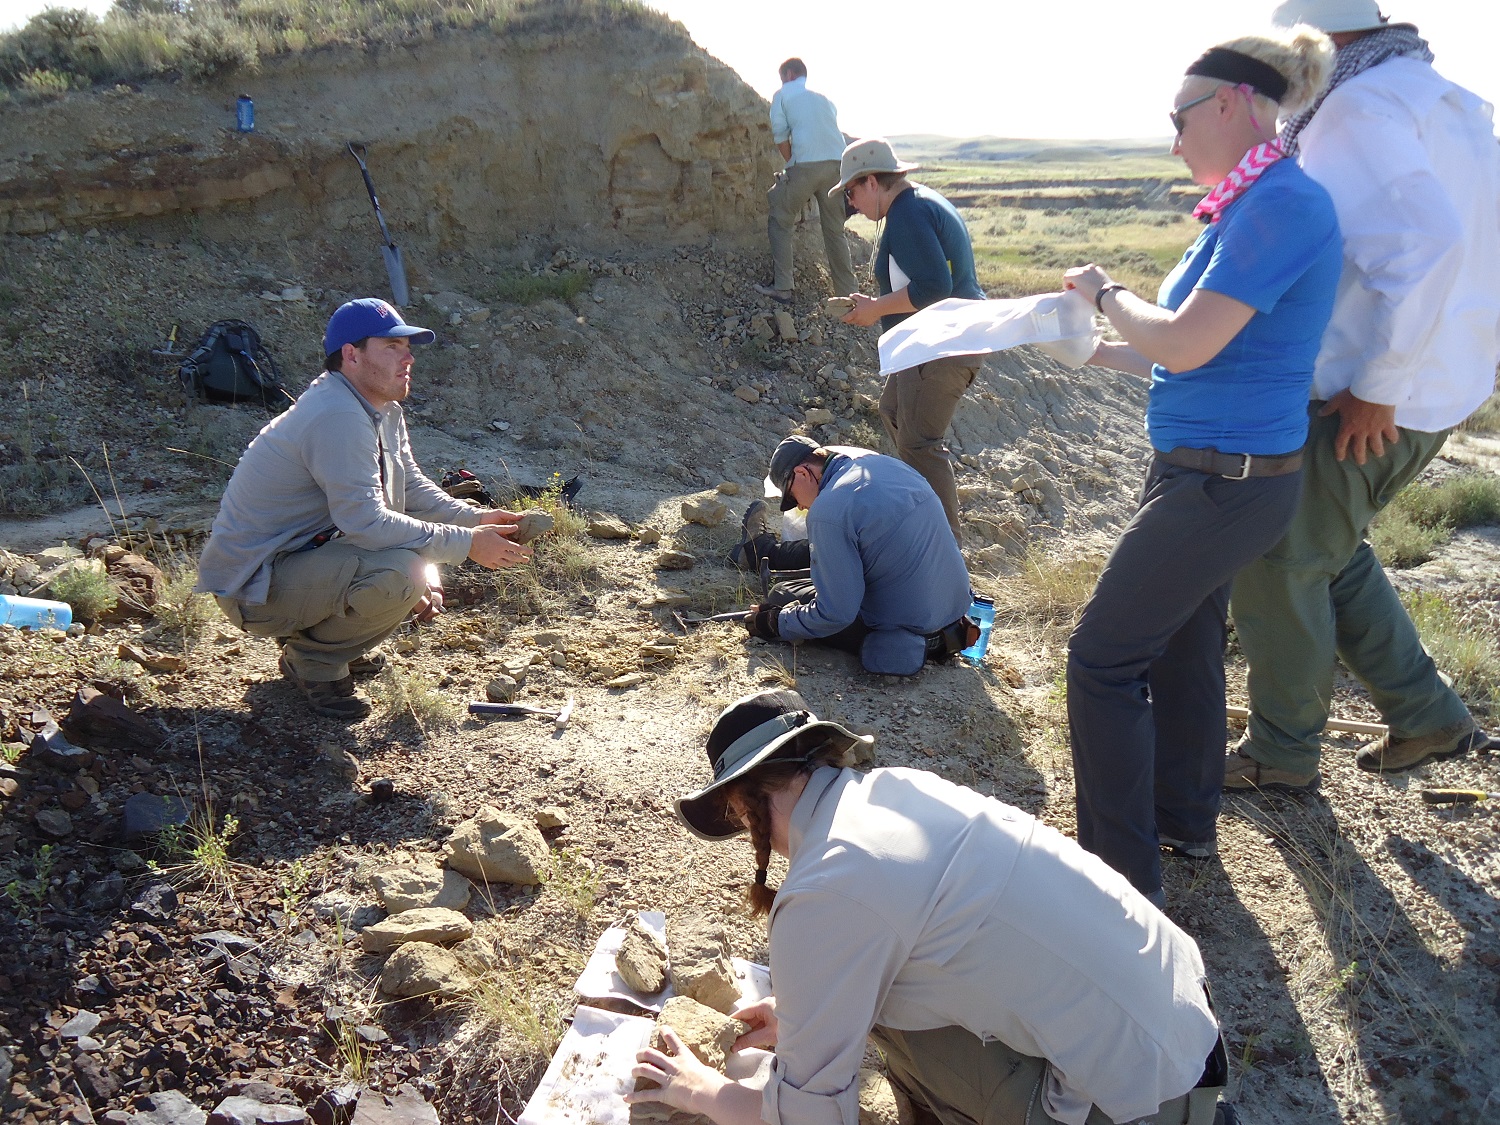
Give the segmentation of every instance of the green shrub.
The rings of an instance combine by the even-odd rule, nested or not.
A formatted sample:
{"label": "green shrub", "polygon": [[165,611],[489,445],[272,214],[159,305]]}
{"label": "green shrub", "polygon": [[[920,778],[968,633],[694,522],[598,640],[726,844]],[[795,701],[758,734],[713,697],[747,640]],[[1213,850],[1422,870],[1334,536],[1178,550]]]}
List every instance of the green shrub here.
{"label": "green shrub", "polygon": [[1430,560],[1439,545],[1447,540],[1449,533],[1446,528],[1426,526],[1418,522],[1408,513],[1392,506],[1380,514],[1370,527],[1369,534],[1371,545],[1383,565],[1395,569],[1404,569],[1420,565]]}
{"label": "green shrub", "polygon": [[106,573],[92,565],[77,565],[51,581],[49,589],[52,597],[71,605],[75,618],[88,622],[96,621],[119,603],[119,590]]}
{"label": "green shrub", "polygon": [[1500,652],[1491,630],[1466,620],[1442,595],[1429,591],[1415,591],[1401,596],[1427,650],[1439,667],[1452,679],[1455,690],[1470,704],[1487,705],[1500,699]]}
{"label": "green shrub", "polygon": [[1399,494],[1387,509],[1402,512],[1424,527],[1450,530],[1493,522],[1500,518],[1500,479],[1482,473],[1468,473],[1451,477],[1435,485],[1413,484]]}
{"label": "green shrub", "polygon": [[547,274],[516,273],[504,275],[497,279],[491,290],[494,301],[526,305],[549,299],[568,301],[585,291],[592,282],[588,271],[576,270],[567,270],[559,273]]}

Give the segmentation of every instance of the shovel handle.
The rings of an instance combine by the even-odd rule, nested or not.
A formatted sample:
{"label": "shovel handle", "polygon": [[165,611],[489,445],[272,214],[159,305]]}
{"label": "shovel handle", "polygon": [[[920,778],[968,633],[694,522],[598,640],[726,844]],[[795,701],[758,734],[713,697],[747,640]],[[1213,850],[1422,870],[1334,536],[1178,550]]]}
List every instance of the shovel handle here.
{"label": "shovel handle", "polygon": [[356,146],[351,142],[347,142],[347,149],[356,160],[359,165],[366,188],[377,218],[377,221],[386,244],[394,249],[395,245],[386,226],[373,183],[367,167],[365,159],[361,156],[361,152],[367,152],[366,146],[358,146],[360,151],[356,151]]}
{"label": "shovel handle", "polygon": [[1483,801],[1492,795],[1482,790],[1428,788],[1420,791],[1424,802],[1434,805],[1469,804]]}
{"label": "shovel handle", "polygon": [[555,713],[526,705],[482,702],[473,702],[468,705],[468,713],[478,715],[529,715],[555,718]]}

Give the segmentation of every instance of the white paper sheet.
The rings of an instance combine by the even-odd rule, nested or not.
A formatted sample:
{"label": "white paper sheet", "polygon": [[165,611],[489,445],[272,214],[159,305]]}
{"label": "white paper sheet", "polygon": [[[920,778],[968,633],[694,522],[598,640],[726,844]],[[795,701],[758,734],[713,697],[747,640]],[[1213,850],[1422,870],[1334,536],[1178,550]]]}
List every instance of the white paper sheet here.
{"label": "white paper sheet", "polygon": [[637,1053],[647,1045],[654,1023],[650,1018],[624,1015],[580,1005],[575,1013],[572,1025],[563,1038],[533,1096],[518,1119],[518,1125],[630,1125],[630,1108],[623,1095],[633,1087],[631,1072]]}
{"label": "white paper sheet", "polygon": [[1016,299],[976,301],[952,298],[927,306],[883,334],[878,343],[883,376],[942,358],[965,355],[983,355],[1025,344],[1035,344],[1070,369],[1082,366],[1092,356],[1100,337],[1094,326],[1092,306],[1078,292],[1068,291]]}
{"label": "white paper sheet", "polygon": [[[661,992],[649,995],[631,990],[617,972],[615,958],[625,938],[625,927],[615,926],[608,929],[602,934],[574,987],[575,993],[585,1000],[617,999],[626,1001],[646,1010],[660,1012],[666,1001],[676,994],[669,980]],[[772,995],[769,968],[740,958],[730,958],[743,1003],[747,1003]],[[641,911],[639,916],[643,924],[665,942],[665,913],[656,911]]]}

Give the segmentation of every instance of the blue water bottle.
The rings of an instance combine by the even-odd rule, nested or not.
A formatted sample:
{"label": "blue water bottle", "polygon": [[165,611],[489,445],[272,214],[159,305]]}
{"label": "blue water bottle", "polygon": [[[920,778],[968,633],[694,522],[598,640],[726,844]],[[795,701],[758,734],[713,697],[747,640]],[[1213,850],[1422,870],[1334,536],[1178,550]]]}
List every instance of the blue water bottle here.
{"label": "blue water bottle", "polygon": [[63,602],[10,595],[0,595],[0,624],[8,624],[21,628],[51,628],[66,630],[72,622],[72,611],[70,606]]}
{"label": "blue water bottle", "polygon": [[237,100],[236,111],[237,131],[244,133],[253,132],[255,128],[255,119],[254,102],[249,96],[240,95]]}
{"label": "blue water bottle", "polygon": [[960,655],[971,664],[977,666],[982,663],[989,641],[995,617],[995,612],[993,599],[976,595],[967,615],[979,624],[979,636],[973,645],[961,651]]}

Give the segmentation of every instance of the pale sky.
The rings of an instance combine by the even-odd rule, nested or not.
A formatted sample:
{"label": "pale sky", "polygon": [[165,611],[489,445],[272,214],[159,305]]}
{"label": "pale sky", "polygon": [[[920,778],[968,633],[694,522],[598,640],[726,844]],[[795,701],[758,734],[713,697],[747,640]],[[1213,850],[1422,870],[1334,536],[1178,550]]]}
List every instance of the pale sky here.
{"label": "pale sky", "polygon": [[[1213,43],[1260,29],[1276,0],[1070,0],[1017,3],[1010,0],[865,0],[849,4],[825,0],[647,0],[682,23],[700,45],[738,71],[745,80],[768,98],[778,84],[775,68],[787,56],[800,55],[809,67],[809,85],[836,101],[843,130],[858,135],[927,133],[958,136],[1077,138],[1160,138],[1169,133],[1165,115],[1185,65]],[[1491,101],[1500,100],[1500,69],[1493,56],[1500,39],[1500,4],[1492,0],[1387,0],[1393,18],[1414,22],[1433,47],[1439,71]],[[49,0],[0,0],[0,30],[17,25],[45,6]],[[77,5],[102,13],[110,0],[81,0]]]}

